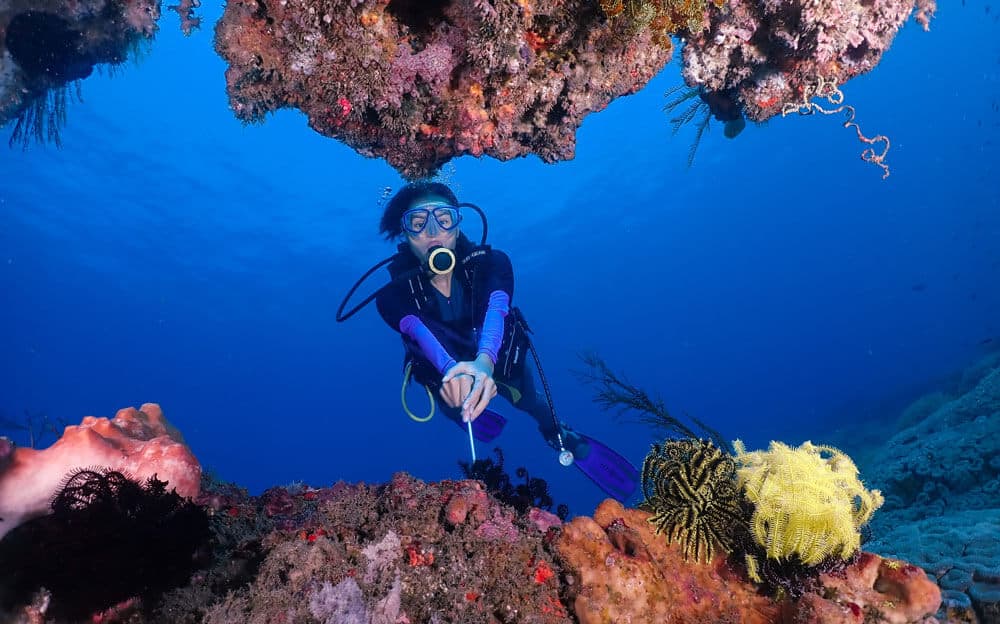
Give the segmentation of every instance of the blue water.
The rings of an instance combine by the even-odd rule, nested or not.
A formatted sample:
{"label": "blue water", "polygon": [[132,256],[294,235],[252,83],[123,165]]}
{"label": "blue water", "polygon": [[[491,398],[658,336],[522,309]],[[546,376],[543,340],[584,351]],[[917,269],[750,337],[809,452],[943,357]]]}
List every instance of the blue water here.
{"label": "blue water", "polygon": [[[753,448],[776,438],[796,443],[862,422],[895,417],[886,399],[911,395],[976,358],[990,337],[1000,342],[1000,24],[987,3],[943,3],[929,34],[908,23],[876,70],[843,87],[864,131],[889,135],[891,178],[857,158],[862,147],[836,117],[779,118],[728,141],[718,125],[705,137],[691,170],[685,164],[693,127],[672,138],[663,92],[680,81],[677,61],[641,91],[584,120],[574,161],[545,166],[534,157],[506,163],[464,157],[445,169],[461,200],[478,203],[489,213],[490,243],[510,254],[516,269],[516,300],[531,324],[561,419],[619,449],[638,465],[654,439],[650,430],[601,411],[571,371],[583,367],[576,354],[591,348],[678,414],[688,413]],[[393,169],[309,130],[301,113],[285,110],[257,126],[242,126],[227,109],[223,62],[212,49],[212,27],[222,10],[209,2],[201,12],[207,27],[184,39],[172,13],[165,12],[156,41],[138,62],[82,83],[84,102],[71,105],[61,148],[0,149],[0,413],[15,419],[27,410],[75,423],[84,415],[111,415],[122,407],[158,402],[209,471],[257,491],[299,480],[318,486],[339,480],[382,482],[401,469],[427,480],[460,477],[456,462],[470,458],[465,433],[441,417],[417,425],[399,408],[401,345],[371,306],[343,325],[333,321],[340,298],[365,269],[394,250],[376,234],[382,189],[403,184]],[[575,470],[560,467],[528,418],[496,400],[511,421],[501,440],[509,467],[526,466],[576,513],[590,513],[603,495]]]}

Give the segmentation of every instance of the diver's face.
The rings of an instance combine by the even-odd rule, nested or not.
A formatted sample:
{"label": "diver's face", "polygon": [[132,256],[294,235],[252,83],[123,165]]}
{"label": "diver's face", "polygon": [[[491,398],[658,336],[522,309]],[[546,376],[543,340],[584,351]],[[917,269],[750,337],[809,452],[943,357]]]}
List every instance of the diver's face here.
{"label": "diver's face", "polygon": [[459,232],[459,215],[456,208],[443,198],[435,197],[426,197],[414,202],[403,216],[403,230],[410,248],[422,263],[426,262],[430,251],[433,247],[440,246],[453,250],[455,249]]}

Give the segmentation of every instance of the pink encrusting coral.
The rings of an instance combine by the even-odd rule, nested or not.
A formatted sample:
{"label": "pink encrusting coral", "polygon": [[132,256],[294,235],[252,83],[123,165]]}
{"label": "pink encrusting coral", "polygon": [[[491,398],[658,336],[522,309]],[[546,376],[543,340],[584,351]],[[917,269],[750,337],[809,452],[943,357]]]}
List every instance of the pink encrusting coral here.
{"label": "pink encrusting coral", "polygon": [[[683,50],[683,75],[688,85],[727,95],[741,106],[749,119],[760,122],[793,107],[817,93],[809,93],[809,86],[821,81],[836,87],[875,67],[901,27],[914,10],[915,0],[730,0],[721,8],[710,6],[710,27],[689,40]],[[934,0],[918,0],[916,20],[926,28],[935,8]]]}
{"label": "pink encrusting coral", "polygon": [[41,450],[22,448],[5,453],[3,449],[11,450],[9,443],[0,443],[0,538],[20,524],[50,511],[50,503],[69,475],[82,468],[102,468],[125,473],[141,482],[155,475],[184,498],[198,495],[201,473],[200,464],[186,445],[179,431],[165,419],[158,404],[145,404],[138,410],[132,408],[122,409],[111,419],[88,416],[78,425],[67,427],[61,437],[49,447]]}
{"label": "pink encrusting coral", "polygon": [[669,542],[655,531],[648,512],[623,507],[609,498],[589,517],[577,517],[565,526],[556,546],[567,582],[567,597],[579,622],[586,624],[610,624],[618,622],[668,622],[672,624],[702,624],[708,622],[738,622],[742,624],[794,623],[799,624],[861,624],[865,622],[891,622],[897,624],[935,624],[934,615],[941,602],[940,590],[921,569],[901,561],[885,559],[870,553],[862,553],[838,572],[819,575],[818,583],[795,599],[770,597],[761,591],[732,560],[717,556],[711,563],[699,563],[686,558],[681,544]]}
{"label": "pink encrusting coral", "polygon": [[195,30],[201,27],[201,18],[195,15],[195,11],[201,4],[200,0],[181,0],[178,4],[167,7],[177,13],[180,19],[180,26],[181,30],[185,36],[188,36]]}
{"label": "pink encrusting coral", "polygon": [[488,155],[505,160],[534,153],[547,163],[574,157],[576,130],[588,113],[604,109],[614,98],[640,90],[670,59],[672,46],[652,44],[652,33],[620,20],[607,20],[595,0],[320,0],[229,0],[216,29],[216,49],[230,65],[226,73],[229,102],[238,119],[261,122],[267,113],[292,106],[305,112],[314,131],[343,141],[365,156],[382,157],[409,178],[428,175],[450,159],[463,154]]}

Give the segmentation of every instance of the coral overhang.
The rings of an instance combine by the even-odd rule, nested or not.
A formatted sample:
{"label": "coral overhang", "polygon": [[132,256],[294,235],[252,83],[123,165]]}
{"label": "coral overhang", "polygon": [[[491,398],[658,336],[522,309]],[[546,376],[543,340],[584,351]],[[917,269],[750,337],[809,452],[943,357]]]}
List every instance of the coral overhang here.
{"label": "coral overhang", "polygon": [[26,142],[33,138],[58,142],[58,131],[64,121],[67,86],[90,75],[94,67],[101,64],[119,65],[141,41],[153,38],[160,13],[160,0],[0,0],[0,125],[17,118],[14,135]]}
{"label": "coral overhang", "polygon": [[[532,153],[549,163],[574,157],[576,131],[587,114],[604,109],[614,98],[639,91],[670,60],[673,44],[657,12],[607,10],[612,3],[593,0],[330,0],[229,0],[216,30],[216,50],[228,61],[227,90],[236,117],[248,122],[262,121],[266,114],[288,106],[303,111],[316,132],[345,142],[363,155],[384,158],[407,178],[426,177],[456,155],[489,155],[503,161]],[[728,100],[750,120],[760,121],[803,105],[811,96],[806,87],[819,79],[836,86],[874,67],[916,5],[918,21],[925,26],[934,8],[933,0],[888,0],[876,3],[860,0],[783,1],[777,0],[733,0],[724,4],[702,3],[704,18],[682,20],[684,76],[688,85]],[[630,4],[644,9],[655,5],[636,1]]]}
{"label": "coral overhang", "polygon": [[604,109],[614,98],[640,90],[671,58],[671,45],[654,44],[649,29],[636,30],[623,20],[608,20],[595,0],[455,0],[424,2],[397,0],[230,0],[216,29],[216,48],[229,64],[226,74],[229,99],[236,116],[246,122],[261,121],[267,113],[290,106],[302,110],[316,132],[343,141],[365,156],[383,157],[408,178],[426,177],[454,156],[487,154],[503,161],[533,153],[548,163],[574,157],[576,130],[588,113]]}

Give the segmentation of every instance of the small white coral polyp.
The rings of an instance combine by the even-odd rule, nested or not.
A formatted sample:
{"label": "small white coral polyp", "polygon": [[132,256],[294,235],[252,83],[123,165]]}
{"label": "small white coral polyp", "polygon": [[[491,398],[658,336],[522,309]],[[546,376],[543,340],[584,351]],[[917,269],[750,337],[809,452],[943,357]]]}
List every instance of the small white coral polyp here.
{"label": "small white coral polyp", "polygon": [[768,558],[787,559],[794,555],[805,565],[816,565],[831,555],[847,559],[860,547],[860,528],[884,501],[879,490],[867,490],[858,478],[858,468],[846,454],[830,446],[817,446],[807,441],[796,449],[772,440],[768,451],[747,452],[739,439],[734,443],[737,466],[737,478],[744,495],[755,506],[751,522],[751,531],[755,539],[765,550]]}

